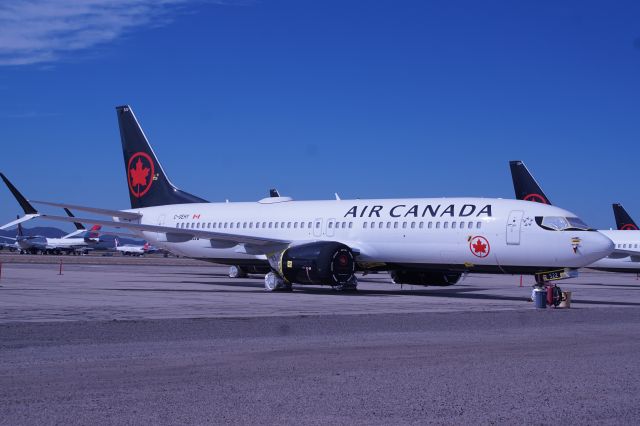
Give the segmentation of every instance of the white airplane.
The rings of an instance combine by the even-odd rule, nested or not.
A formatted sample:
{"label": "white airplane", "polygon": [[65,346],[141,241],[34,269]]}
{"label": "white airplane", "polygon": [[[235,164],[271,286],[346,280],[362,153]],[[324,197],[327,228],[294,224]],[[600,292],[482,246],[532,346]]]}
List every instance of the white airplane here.
{"label": "white airplane", "polygon": [[[610,255],[585,266],[594,269],[615,272],[640,272],[640,232],[635,224],[620,204],[613,204],[614,214],[619,230],[599,230],[599,232],[611,239],[615,245],[614,251]],[[549,199],[528,170],[525,164],[521,161],[511,161],[510,165],[514,187],[517,199],[531,201],[551,205]],[[560,224],[546,224],[550,226],[564,226],[564,222]]]}
{"label": "white airplane", "polygon": [[115,250],[123,255],[134,256],[144,256],[142,255],[153,253],[157,251],[155,248],[151,247],[147,241],[144,245],[134,245],[130,244],[120,245],[119,239],[115,237]]}
{"label": "white airplane", "polygon": [[[98,232],[101,228],[101,225],[94,225],[89,231],[79,222],[72,221],[76,228],[76,230],[60,238],[53,238],[42,236],[30,236],[24,235],[23,231],[19,225],[15,241],[16,248],[22,253],[39,254],[76,254],[87,250],[93,245],[99,243],[99,236]],[[26,200],[13,184],[4,175],[0,173],[2,179],[24,209],[26,202],[27,208],[25,214],[35,210]],[[65,211],[70,219],[75,217],[66,207]]]}
{"label": "white airplane", "polygon": [[[612,242],[605,236],[592,230],[572,213],[557,207],[520,201],[489,198],[443,198],[293,201],[286,197],[269,197],[256,202],[210,203],[176,188],[168,179],[130,107],[116,107],[119,122],[131,208],[123,211],[40,201],[36,203],[111,216],[114,220],[76,219],[40,213],[27,207],[25,216],[0,228],[4,229],[34,218],[68,222],[94,223],[133,231],[155,245],[184,256],[234,265],[241,260],[254,264],[267,261],[272,270],[265,277],[265,290],[290,290],[292,283],[330,285],[337,289],[353,289],[357,286],[356,270],[391,270],[396,282],[424,285],[453,285],[467,272],[486,273],[535,274],[538,281],[565,278],[573,275],[574,270],[608,255],[613,249]],[[563,221],[573,224],[564,228],[551,228],[539,225],[549,221]]]}

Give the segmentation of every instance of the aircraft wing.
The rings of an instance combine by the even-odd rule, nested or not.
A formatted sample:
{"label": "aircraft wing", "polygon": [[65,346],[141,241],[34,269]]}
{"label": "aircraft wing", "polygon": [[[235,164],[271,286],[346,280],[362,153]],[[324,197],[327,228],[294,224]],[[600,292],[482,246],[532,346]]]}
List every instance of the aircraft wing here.
{"label": "aircraft wing", "polygon": [[[292,241],[285,240],[233,234],[214,232],[196,229],[186,229],[176,228],[158,225],[142,224],[126,222],[117,222],[109,220],[92,219],[86,218],[59,216],[44,214],[29,215],[30,216],[27,220],[36,218],[55,221],[68,222],[78,222],[88,224],[97,224],[118,229],[120,228],[137,231],[164,233],[167,237],[167,242],[185,242],[195,237],[211,240],[213,246],[218,248],[229,247],[233,247],[237,245],[244,245],[244,249],[247,253],[266,254],[288,246]],[[11,223],[0,227],[2,229],[9,227],[17,220]]]}
{"label": "aircraft wing", "polygon": [[[123,211],[98,208],[53,202],[31,200],[32,203],[41,204],[51,206],[71,209],[75,210],[82,211],[103,215],[121,218],[129,220],[133,220],[140,219],[142,215],[132,212]],[[69,221],[72,222],[78,222],[83,223],[80,221]],[[90,223],[89,221],[84,223]],[[99,222],[94,222],[97,224]]]}

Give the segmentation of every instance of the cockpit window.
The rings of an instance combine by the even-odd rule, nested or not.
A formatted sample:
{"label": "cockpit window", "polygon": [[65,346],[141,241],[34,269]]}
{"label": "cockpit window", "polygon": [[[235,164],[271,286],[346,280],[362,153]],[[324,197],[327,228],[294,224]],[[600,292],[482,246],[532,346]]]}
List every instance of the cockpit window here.
{"label": "cockpit window", "polygon": [[570,224],[572,229],[570,230],[591,230],[591,228],[583,221],[580,218],[576,217],[568,217],[567,220],[568,220]]}
{"label": "cockpit window", "polygon": [[578,230],[589,231],[593,230],[579,218],[573,217],[545,216],[535,217],[536,223],[541,227],[548,230],[561,231],[574,231]]}

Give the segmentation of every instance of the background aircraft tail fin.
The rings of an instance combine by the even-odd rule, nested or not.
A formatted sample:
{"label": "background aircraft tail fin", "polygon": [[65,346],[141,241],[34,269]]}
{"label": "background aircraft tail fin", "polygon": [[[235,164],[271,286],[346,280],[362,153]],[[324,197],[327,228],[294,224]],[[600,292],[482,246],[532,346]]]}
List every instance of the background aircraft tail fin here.
{"label": "background aircraft tail fin", "polygon": [[621,204],[616,203],[612,205],[616,222],[617,230],[638,230],[639,228]]}
{"label": "background aircraft tail fin", "polygon": [[207,201],[178,189],[170,182],[147,139],[132,110],[129,105],[116,107],[124,158],[125,167],[131,204],[131,208],[142,208],[162,205],[196,203],[208,202]]}
{"label": "background aircraft tail fin", "polygon": [[548,198],[522,161],[510,161],[510,167],[516,198],[516,199],[521,200],[532,201],[550,205],[551,204]]}
{"label": "background aircraft tail fin", "polygon": [[[74,225],[78,231],[82,231],[86,229],[81,223],[75,222],[74,221]],[[72,213],[68,208],[64,208],[64,210],[69,217],[75,217]]]}

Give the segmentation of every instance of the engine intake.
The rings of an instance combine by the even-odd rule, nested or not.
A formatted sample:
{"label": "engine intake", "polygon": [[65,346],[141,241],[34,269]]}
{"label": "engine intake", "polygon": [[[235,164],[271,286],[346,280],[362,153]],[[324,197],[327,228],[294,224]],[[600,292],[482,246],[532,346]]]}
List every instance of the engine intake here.
{"label": "engine intake", "polygon": [[334,286],[349,284],[354,278],[356,266],[355,257],[351,249],[344,244],[336,242],[315,242],[287,248],[283,253],[281,258],[280,271],[281,276],[291,283],[308,284],[324,284]]}
{"label": "engine intake", "polygon": [[430,271],[395,270],[391,272],[391,277],[394,283],[399,284],[407,284],[427,286],[448,286],[456,284],[459,280],[461,276],[461,273]]}

